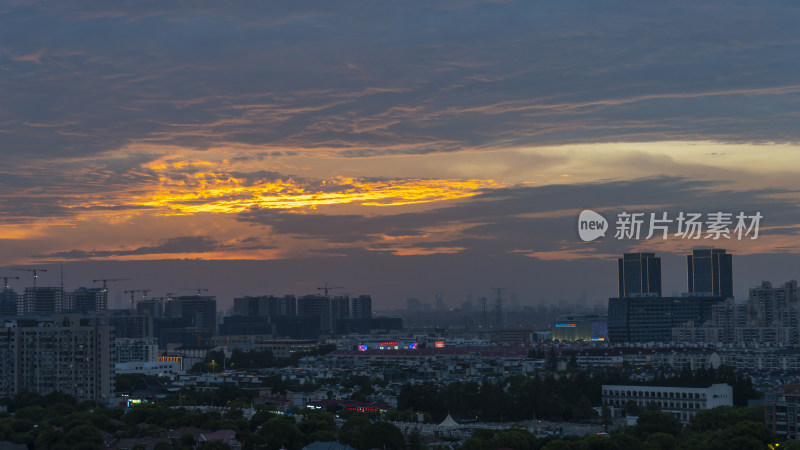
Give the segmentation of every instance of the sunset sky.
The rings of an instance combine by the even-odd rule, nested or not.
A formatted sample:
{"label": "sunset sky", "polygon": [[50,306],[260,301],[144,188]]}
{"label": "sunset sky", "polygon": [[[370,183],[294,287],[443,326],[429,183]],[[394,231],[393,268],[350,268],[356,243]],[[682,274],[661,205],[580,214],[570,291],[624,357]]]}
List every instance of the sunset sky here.
{"label": "sunset sky", "polygon": [[[664,293],[685,291],[685,253],[694,247],[714,245],[734,252],[735,294],[740,298],[761,279],[782,282],[800,277],[800,5],[784,1],[442,1],[430,2],[314,1],[224,2],[6,2],[0,8],[0,240],[1,275],[22,276],[15,289],[30,285],[29,276],[10,267],[46,267],[39,285],[57,285],[63,263],[66,287],[89,286],[95,278],[131,278],[112,287],[116,290],[150,288],[156,297],[181,288],[206,287],[226,305],[234,295],[313,293],[326,281],[342,287],[341,293],[371,293],[378,308],[401,305],[408,296],[430,302],[441,291],[450,307],[504,285],[522,303],[569,301],[600,302],[616,293],[616,259],[623,251],[654,251],[664,258]],[[763,216],[758,239],[620,241],[612,236],[584,244],[577,235],[577,216],[584,208],[598,211],[611,221],[620,212],[760,212]]]}

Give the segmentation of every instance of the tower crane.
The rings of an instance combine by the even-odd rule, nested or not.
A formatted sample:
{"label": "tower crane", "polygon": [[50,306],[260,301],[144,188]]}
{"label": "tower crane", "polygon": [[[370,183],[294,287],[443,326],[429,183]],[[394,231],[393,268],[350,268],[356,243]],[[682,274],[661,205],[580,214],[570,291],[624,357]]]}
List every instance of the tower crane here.
{"label": "tower crane", "polygon": [[135,289],[133,290],[125,290],[124,293],[130,293],[131,295],[131,300],[130,298],[131,306],[131,310],[134,310],[135,308],[135,301],[134,294],[137,292],[142,292],[144,291],[139,289]]}
{"label": "tower crane", "polygon": [[3,285],[5,290],[7,291],[9,288],[8,280],[10,279],[14,279],[18,280],[21,278],[17,277],[2,277],[4,281],[4,283]]}
{"label": "tower crane", "polygon": [[131,280],[126,278],[124,279],[98,279],[91,281],[94,283],[102,281],[103,283],[103,287],[101,287],[105,290],[107,290],[107,282],[112,281],[110,282],[119,281],[124,281]]}
{"label": "tower crane", "polygon": [[210,290],[207,288],[181,288],[178,290],[195,290],[198,292],[194,295],[200,296],[202,292],[207,292]]}
{"label": "tower crane", "polygon": [[34,290],[36,289],[36,285],[38,276],[38,272],[47,272],[47,270],[45,269],[35,269],[17,268],[13,268],[10,270],[23,271],[32,272],[33,278],[33,286]]}
{"label": "tower crane", "polygon": [[324,286],[316,288],[319,291],[323,291],[325,296],[325,297],[329,297],[329,292],[330,290],[339,289],[343,289],[343,287],[329,286],[328,287],[328,282],[325,282]]}

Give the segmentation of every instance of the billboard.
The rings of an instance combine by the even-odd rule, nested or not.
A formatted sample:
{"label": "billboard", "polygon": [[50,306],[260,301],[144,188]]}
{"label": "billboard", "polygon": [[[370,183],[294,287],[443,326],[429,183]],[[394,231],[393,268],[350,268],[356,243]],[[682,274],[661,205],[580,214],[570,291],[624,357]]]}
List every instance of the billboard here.
{"label": "billboard", "polygon": [[434,347],[437,348],[444,348],[446,347],[445,342],[444,340],[438,340],[434,342]]}

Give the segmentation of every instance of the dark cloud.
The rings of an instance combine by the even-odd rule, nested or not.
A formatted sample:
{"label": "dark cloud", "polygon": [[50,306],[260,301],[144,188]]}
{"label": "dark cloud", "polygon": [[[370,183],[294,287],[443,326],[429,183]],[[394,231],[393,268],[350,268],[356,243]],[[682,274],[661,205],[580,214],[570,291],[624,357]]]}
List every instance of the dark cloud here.
{"label": "dark cloud", "polygon": [[13,155],[81,155],[112,149],[138,140],[203,148],[222,141],[276,147],[260,157],[283,155],[281,148],[340,148],[343,155],[357,157],[424,153],[474,148],[578,142],[710,139],[723,141],[798,142],[794,117],[800,91],[796,79],[799,39],[794,31],[800,8],[788,2],[654,2],[612,1],[594,4],[576,0],[556,4],[536,2],[443,2],[445,6],[416,2],[384,3],[272,2],[256,6],[241,4],[180,6],[144,2],[119,7],[92,3],[63,5],[11,4],[2,13],[0,64],[2,70],[0,120],[4,152]]}
{"label": "dark cloud", "polygon": [[249,245],[227,245],[207,236],[185,236],[166,239],[154,245],[144,246],[129,250],[93,250],[89,251],[73,250],[42,255],[35,255],[39,258],[57,258],[77,260],[95,258],[110,258],[122,256],[141,255],[214,252],[228,250],[238,250],[269,249],[274,247],[258,244],[252,244],[258,239],[252,238],[240,242]]}

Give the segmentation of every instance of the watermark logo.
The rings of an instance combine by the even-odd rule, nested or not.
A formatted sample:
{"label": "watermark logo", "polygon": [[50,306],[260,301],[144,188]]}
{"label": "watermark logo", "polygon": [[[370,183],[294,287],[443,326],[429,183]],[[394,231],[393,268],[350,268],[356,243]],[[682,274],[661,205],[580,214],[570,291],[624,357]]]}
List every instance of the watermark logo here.
{"label": "watermark logo", "polygon": [[608,222],[602,215],[590,210],[585,210],[580,213],[578,223],[578,232],[581,239],[586,242],[595,240],[599,237],[605,237],[605,234],[608,228]]}
{"label": "watermark logo", "polygon": [[[720,211],[704,214],[695,212],[685,213],[680,211],[676,217],[670,218],[667,212],[654,213],[632,212],[623,211],[617,214],[614,238],[621,240],[634,240],[658,238],[665,240],[672,236],[682,239],[703,239],[718,240],[724,238],[741,240],[748,237],[753,240],[758,238],[762,215],[759,211],[749,215],[743,212],[736,214]],[[579,216],[579,236],[584,241],[591,241],[605,235],[608,224],[604,217],[592,210],[583,210]]]}

